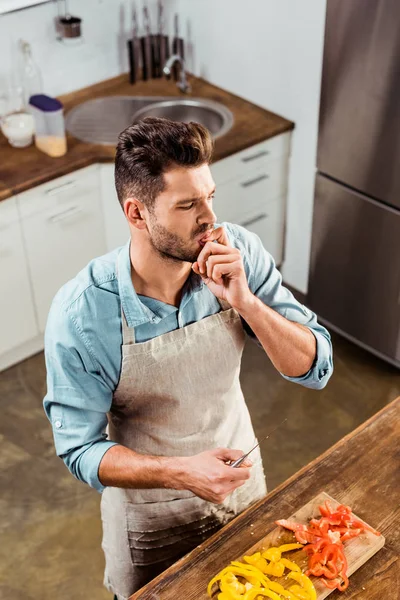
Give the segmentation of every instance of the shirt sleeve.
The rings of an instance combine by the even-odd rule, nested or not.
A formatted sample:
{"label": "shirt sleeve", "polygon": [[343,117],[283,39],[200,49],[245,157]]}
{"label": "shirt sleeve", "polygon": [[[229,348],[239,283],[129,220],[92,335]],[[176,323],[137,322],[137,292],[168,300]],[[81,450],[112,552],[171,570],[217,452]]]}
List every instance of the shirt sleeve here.
{"label": "shirt sleeve", "polygon": [[[333,363],[331,337],[327,329],[318,323],[316,314],[296,300],[291,292],[282,285],[282,276],[276,267],[273,257],[265,250],[259,237],[240,226],[235,226],[234,236],[237,240],[236,246],[242,250],[249,286],[252,292],[266,304],[287,319],[308,327],[316,338],[317,350],[314,362],[310,370],[301,377],[290,377],[281,373],[282,377],[288,380],[312,389],[320,389],[324,388],[333,372]],[[247,326],[248,333],[255,337],[251,329]]]}
{"label": "shirt sleeve", "polygon": [[84,334],[70,313],[54,301],[48,319],[45,336],[45,356],[47,372],[47,393],[44,399],[45,412],[52,426],[57,456],[61,457],[70,471],[76,478],[101,492],[104,488],[99,479],[98,474],[99,465],[106,451],[116,443],[108,441],[106,433],[107,414],[112,402],[112,391],[99,374],[94,354]]}

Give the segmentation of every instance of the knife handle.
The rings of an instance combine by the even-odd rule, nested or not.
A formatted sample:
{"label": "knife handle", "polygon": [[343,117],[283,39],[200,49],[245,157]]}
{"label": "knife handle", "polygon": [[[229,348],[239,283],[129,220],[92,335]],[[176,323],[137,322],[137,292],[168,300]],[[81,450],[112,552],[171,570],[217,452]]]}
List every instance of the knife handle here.
{"label": "knife handle", "polygon": [[[182,60],[183,59],[185,58],[184,53],[184,42],[183,38],[179,38],[175,37],[173,40],[172,45],[172,50],[173,54],[177,54],[181,56]],[[179,67],[175,64],[172,69],[174,81],[178,81],[179,77]]]}
{"label": "knife handle", "polygon": [[142,53],[142,80],[147,81],[151,76],[151,42],[150,37],[146,35],[140,38],[141,47]]}

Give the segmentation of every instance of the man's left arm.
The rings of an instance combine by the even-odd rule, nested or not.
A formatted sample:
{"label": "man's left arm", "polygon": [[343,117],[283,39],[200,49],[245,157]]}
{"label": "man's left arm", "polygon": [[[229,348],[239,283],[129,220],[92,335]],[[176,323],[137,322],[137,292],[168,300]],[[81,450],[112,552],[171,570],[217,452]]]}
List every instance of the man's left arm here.
{"label": "man's left arm", "polygon": [[[264,248],[259,238],[241,227],[224,224],[231,245],[240,251],[245,278],[238,276],[235,282],[234,268],[232,271],[232,285],[228,298],[252,331],[276,368],[287,379],[313,389],[322,389],[328,381],[333,371],[332,348],[329,332],[317,321],[316,315],[296,300],[290,291],[282,285],[282,278],[271,256]],[[210,260],[224,261],[222,257]]]}

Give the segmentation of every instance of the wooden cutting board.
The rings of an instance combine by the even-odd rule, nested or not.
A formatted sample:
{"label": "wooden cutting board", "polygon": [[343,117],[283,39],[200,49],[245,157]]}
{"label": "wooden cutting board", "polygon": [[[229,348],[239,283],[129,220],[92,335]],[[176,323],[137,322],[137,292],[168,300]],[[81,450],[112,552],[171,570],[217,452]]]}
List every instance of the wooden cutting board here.
{"label": "wooden cutting board", "polygon": [[[383,535],[377,536],[368,531],[366,533],[345,542],[344,547],[345,554],[348,564],[347,575],[350,576],[384,546],[385,542]],[[328,499],[331,503],[332,507],[336,508],[340,503],[326,493],[322,492],[298,511],[290,516],[282,515],[282,519],[286,518],[291,521],[307,524],[311,518],[315,518],[321,516],[318,507]],[[293,533],[281,527],[277,527],[248,550],[245,554],[250,555],[256,552],[265,550],[269,547],[295,542],[296,540]],[[307,570],[308,558],[304,550],[285,553],[285,557],[298,564],[303,571]],[[329,589],[318,578],[311,576],[317,595],[317,600],[323,600],[334,591]],[[279,582],[285,587],[289,587],[289,581],[284,578],[278,579],[271,577],[271,579]],[[241,560],[242,557],[232,557],[232,560]],[[362,519],[355,515],[357,519],[365,523]],[[254,531],[255,537],[260,532]],[[208,597],[205,592],[204,599]],[[290,584],[296,583],[290,580]],[[349,586],[351,588],[351,578]]]}

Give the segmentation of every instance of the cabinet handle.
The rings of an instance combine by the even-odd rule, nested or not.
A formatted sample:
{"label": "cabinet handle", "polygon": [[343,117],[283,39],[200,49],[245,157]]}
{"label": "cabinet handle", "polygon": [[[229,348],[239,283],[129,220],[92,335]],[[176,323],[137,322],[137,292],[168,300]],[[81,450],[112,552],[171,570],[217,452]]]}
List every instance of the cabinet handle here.
{"label": "cabinet handle", "polygon": [[252,179],[247,181],[240,184],[243,188],[249,187],[257,183],[269,178],[269,175],[265,174],[264,174]]}
{"label": "cabinet handle", "polygon": [[261,156],[266,156],[271,153],[267,150],[262,150],[255,154],[248,156],[243,157],[241,160],[246,163],[257,159],[263,157]]}
{"label": "cabinet handle", "polygon": [[67,191],[75,187],[77,182],[72,180],[65,183],[55,187],[46,190],[46,194],[50,197],[62,192]]}
{"label": "cabinet handle", "polygon": [[61,212],[51,216],[48,219],[49,222],[54,223],[60,222],[64,220],[72,217],[78,214],[83,212],[82,208],[76,207],[78,206],[73,206]]}
{"label": "cabinet handle", "polygon": [[265,218],[268,218],[268,214],[267,213],[263,213],[259,215],[246,221],[241,223],[241,226],[246,227],[247,227]]}

